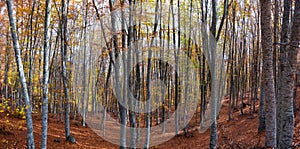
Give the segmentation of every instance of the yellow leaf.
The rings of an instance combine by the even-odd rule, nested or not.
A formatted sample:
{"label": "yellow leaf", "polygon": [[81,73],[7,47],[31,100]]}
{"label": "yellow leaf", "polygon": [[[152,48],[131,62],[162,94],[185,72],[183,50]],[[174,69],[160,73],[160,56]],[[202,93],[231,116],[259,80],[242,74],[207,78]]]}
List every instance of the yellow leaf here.
{"label": "yellow leaf", "polygon": [[5,111],[2,109],[1,108],[0,113],[3,113]]}
{"label": "yellow leaf", "polygon": [[8,141],[5,139],[3,139],[2,142],[6,144],[8,144]]}

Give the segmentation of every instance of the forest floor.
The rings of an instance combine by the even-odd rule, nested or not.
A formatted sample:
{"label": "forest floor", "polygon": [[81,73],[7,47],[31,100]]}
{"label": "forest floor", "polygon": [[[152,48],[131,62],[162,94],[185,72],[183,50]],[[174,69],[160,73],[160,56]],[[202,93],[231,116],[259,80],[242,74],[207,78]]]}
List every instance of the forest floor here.
{"label": "forest floor", "polygon": [[[262,148],[264,145],[264,132],[258,134],[258,112],[249,115],[249,106],[244,108],[244,115],[240,115],[240,111],[234,111],[232,116],[234,120],[228,121],[228,99],[225,98],[219,115],[218,124],[218,148],[244,148]],[[64,125],[62,122],[58,122],[57,116],[49,115],[48,140],[48,148],[103,148],[101,149],[119,148],[118,146],[106,141],[99,136],[90,128],[81,126],[80,120],[71,120],[71,133],[76,139],[76,144],[72,144],[65,140],[64,129]],[[24,119],[17,118],[13,115],[3,111],[0,115],[0,148],[26,148],[26,123]],[[195,149],[201,149],[208,148],[209,144],[209,137],[210,131],[209,129],[201,135],[197,129],[189,129],[189,135],[184,135],[183,133],[160,145],[151,148],[177,148],[184,149],[188,148]],[[298,87],[296,101],[296,111],[294,141],[295,148],[300,147],[300,89]],[[39,148],[41,136],[41,114],[33,114],[34,128],[34,134],[36,147]],[[194,119],[188,124],[192,126],[200,120]],[[256,104],[256,111],[258,111],[259,99]]]}

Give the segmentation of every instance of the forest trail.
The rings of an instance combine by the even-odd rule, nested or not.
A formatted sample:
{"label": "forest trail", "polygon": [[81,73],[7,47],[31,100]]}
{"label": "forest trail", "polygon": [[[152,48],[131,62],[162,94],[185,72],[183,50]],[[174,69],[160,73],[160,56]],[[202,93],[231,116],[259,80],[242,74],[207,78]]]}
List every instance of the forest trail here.
{"label": "forest trail", "polygon": [[[249,114],[249,109],[247,106],[244,110],[244,115],[241,115],[239,110],[233,113],[233,120],[228,121],[228,100],[225,98],[218,120],[218,148],[262,148],[264,145],[264,133],[258,133],[257,129],[258,127],[258,110],[252,115]],[[81,126],[79,118],[76,120],[71,120],[71,134],[75,136],[77,144],[71,144],[65,140],[64,125],[62,122],[58,122],[57,116],[49,115],[48,134],[48,148],[58,149],[59,148],[98,148],[102,149],[119,148],[119,147],[106,141],[100,137],[88,127]],[[16,117],[6,111],[0,113],[0,148],[26,148],[26,124],[25,120]],[[151,148],[198,148],[196,149],[208,148],[209,144],[209,130],[202,134],[199,133],[197,129],[190,129],[187,136],[182,133],[178,136],[162,144]],[[294,146],[300,148],[300,117],[299,113],[300,107],[300,87],[297,88],[296,109],[297,111],[295,121]],[[41,114],[33,114],[34,126],[34,131],[35,143],[38,148],[40,146],[41,130]],[[189,126],[193,126],[199,122],[199,118],[197,119],[194,118],[189,124]],[[258,109],[259,100],[256,104]]]}

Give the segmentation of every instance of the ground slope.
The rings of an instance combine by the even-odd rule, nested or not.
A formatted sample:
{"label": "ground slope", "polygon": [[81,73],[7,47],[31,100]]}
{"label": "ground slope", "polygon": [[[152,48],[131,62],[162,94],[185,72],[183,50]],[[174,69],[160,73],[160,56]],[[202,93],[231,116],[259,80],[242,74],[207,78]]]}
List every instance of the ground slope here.
{"label": "ground slope", "polygon": [[[264,132],[260,133],[257,132],[258,124],[258,112],[256,112],[251,115],[249,113],[249,108],[245,106],[244,115],[241,115],[239,110],[233,113],[233,120],[228,121],[228,100],[225,98],[218,121],[218,142],[219,148],[262,148],[264,144]],[[79,120],[71,120],[71,134],[75,136],[76,140],[76,144],[72,144],[66,141],[64,137],[64,125],[62,122],[58,122],[57,116],[49,115],[48,142],[48,148],[52,148],[56,149],[61,148],[103,148],[101,149],[119,148],[119,147],[106,141],[101,138],[88,127],[82,127]],[[26,148],[26,121],[19,118],[5,111],[0,113],[0,148]],[[209,144],[209,130],[202,134],[197,131],[197,127],[190,127],[188,135],[181,134],[165,143],[151,148],[181,148],[179,149],[188,148],[208,148]],[[294,146],[300,147],[300,88],[298,88],[296,102],[296,116],[295,125]],[[37,114],[33,114],[34,122],[34,132],[36,147],[39,148],[41,135],[41,115]],[[192,126],[198,121],[194,118],[189,125]],[[257,108],[259,102],[257,100]]]}

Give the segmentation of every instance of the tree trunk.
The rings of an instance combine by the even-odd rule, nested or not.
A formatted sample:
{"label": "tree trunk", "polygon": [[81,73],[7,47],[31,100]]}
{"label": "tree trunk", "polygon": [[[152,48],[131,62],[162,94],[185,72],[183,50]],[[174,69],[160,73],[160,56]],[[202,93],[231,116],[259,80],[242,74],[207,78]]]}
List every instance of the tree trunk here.
{"label": "tree trunk", "polygon": [[275,97],[274,78],[273,63],[272,42],[272,37],[271,16],[271,0],[260,0],[261,8],[261,28],[262,40],[261,38],[263,53],[263,77],[265,92],[265,103],[266,129],[266,133],[265,146],[275,148],[276,146],[276,102]]}
{"label": "tree trunk", "polygon": [[23,65],[21,55],[20,47],[18,39],[17,30],[14,16],[13,15],[13,11],[12,7],[13,5],[11,0],[6,0],[8,13],[11,30],[12,37],[13,41],[13,45],[15,53],[15,56],[17,64],[20,80],[20,81],[22,88],[22,92],[25,103],[26,109],[25,107],[26,112],[26,116],[27,134],[27,148],[29,149],[33,149],[35,148],[34,141],[33,129],[32,114],[32,109],[28,92],[27,87],[26,79],[25,77]]}
{"label": "tree trunk", "polygon": [[50,28],[49,30],[51,15],[51,0],[46,0],[46,10],[45,15],[44,34],[44,55],[43,82],[43,95],[42,114],[42,131],[41,148],[47,148],[47,136],[48,118],[48,91],[49,73],[49,51],[50,33]]}
{"label": "tree trunk", "polygon": [[[150,118],[151,114],[152,95],[151,92],[151,69],[152,61],[151,63],[152,53],[151,48],[155,46],[154,42],[154,38],[155,37],[151,38],[150,47],[148,55],[147,75],[146,86],[147,84],[147,104],[146,102],[147,108],[146,106],[147,114],[147,118],[146,129],[147,127],[146,133],[146,137],[145,141],[144,148],[148,149],[150,145],[150,140],[151,126],[151,122],[152,122]],[[153,34],[154,36],[157,32],[158,24],[158,14],[159,4],[159,0],[156,1],[155,14],[154,27],[153,32]]]}
{"label": "tree trunk", "polygon": [[61,54],[62,61],[61,59],[62,71],[62,75],[63,89],[65,96],[65,101],[66,99],[65,106],[65,134],[67,141],[70,137],[70,115],[69,117],[70,109],[70,102],[68,85],[67,68],[66,64],[67,58],[67,18],[69,1],[62,0],[62,6],[61,10],[62,14],[61,33]]}
{"label": "tree trunk", "polygon": [[[9,37],[9,29],[7,30],[6,39],[7,37],[6,41],[6,45],[5,58],[5,72],[4,76],[5,92],[5,100],[9,99],[8,98],[8,77],[9,69],[10,63],[9,65],[10,59],[10,54],[9,47],[11,44]],[[4,102],[3,98],[1,102],[3,103]]]}
{"label": "tree trunk", "polygon": [[278,140],[278,148],[291,148],[293,142],[294,126],[293,100],[294,97],[295,77],[297,61],[297,55],[299,50],[300,32],[300,0],[296,0],[295,11],[293,21],[293,25],[291,31],[292,31],[291,35],[291,39],[289,44],[283,52],[281,56],[281,74],[280,78],[281,82],[281,87],[278,89],[281,94],[280,99],[280,120]]}
{"label": "tree trunk", "polygon": [[[284,5],[283,18],[281,28],[282,28],[281,33],[281,40],[280,42],[284,43],[288,42],[288,35],[290,20],[290,13],[292,2],[289,0],[284,0]],[[279,141],[281,131],[280,126],[282,121],[281,118],[281,114],[282,100],[283,94],[279,91],[283,90],[281,88],[285,86],[281,80],[279,83],[278,81],[278,93],[277,98],[278,96],[277,105],[277,133],[276,131],[277,137],[277,144],[279,144],[280,140]],[[280,48],[280,61],[285,60],[284,55],[288,53],[286,51],[285,53],[286,47],[286,45],[282,45]],[[278,76],[279,78],[283,77],[282,71],[283,63],[280,62],[278,70]]]}
{"label": "tree trunk", "polygon": [[[211,118],[210,137],[210,148],[213,149],[217,147],[218,132],[217,127],[217,123],[216,114],[217,110],[216,91],[216,73],[215,68],[212,68],[211,75],[211,84],[212,82],[211,91],[211,102],[210,106],[211,112]],[[216,0],[212,0],[212,22],[210,30],[211,31],[213,36],[216,37],[216,29],[217,19],[216,4],[217,6]],[[216,49],[218,47],[213,47],[216,48],[211,50],[214,50],[211,52],[212,56],[212,66],[209,67],[215,67],[214,63],[215,63]]]}
{"label": "tree trunk", "polygon": [[117,28],[117,15],[114,11],[113,13],[113,4],[112,0],[109,0],[110,9],[111,13],[111,22],[112,30],[114,33],[112,36],[112,41],[114,48],[112,56],[115,60],[114,69],[115,73],[116,91],[116,95],[117,97],[120,115],[120,124],[121,122],[120,129],[120,149],[125,149],[126,147],[126,110],[122,103],[119,102],[121,102],[125,103],[125,99],[126,98],[122,97],[121,92],[120,85],[121,87],[120,80],[120,64],[121,66],[120,58],[117,58],[122,55],[120,55],[120,51],[118,43],[118,39],[116,34]]}
{"label": "tree trunk", "polygon": [[[265,130],[265,119],[264,102],[265,98],[264,97],[265,92],[264,91],[263,74],[261,74],[261,82],[258,78],[255,82],[257,87],[258,85],[259,87],[258,83],[260,82],[260,98],[259,113],[259,121],[258,132]],[[256,66],[255,67],[256,71],[258,71],[258,75],[261,69],[260,60],[258,58],[259,58],[259,54],[261,50],[260,45],[260,36],[261,38],[260,33],[260,19],[261,21],[260,14],[261,14],[260,9],[258,9],[257,16],[257,20],[258,20],[256,25],[257,29],[256,28],[257,37],[256,42],[257,49],[256,54],[257,58],[255,63]],[[259,4],[257,4],[257,7],[259,7]]]}

